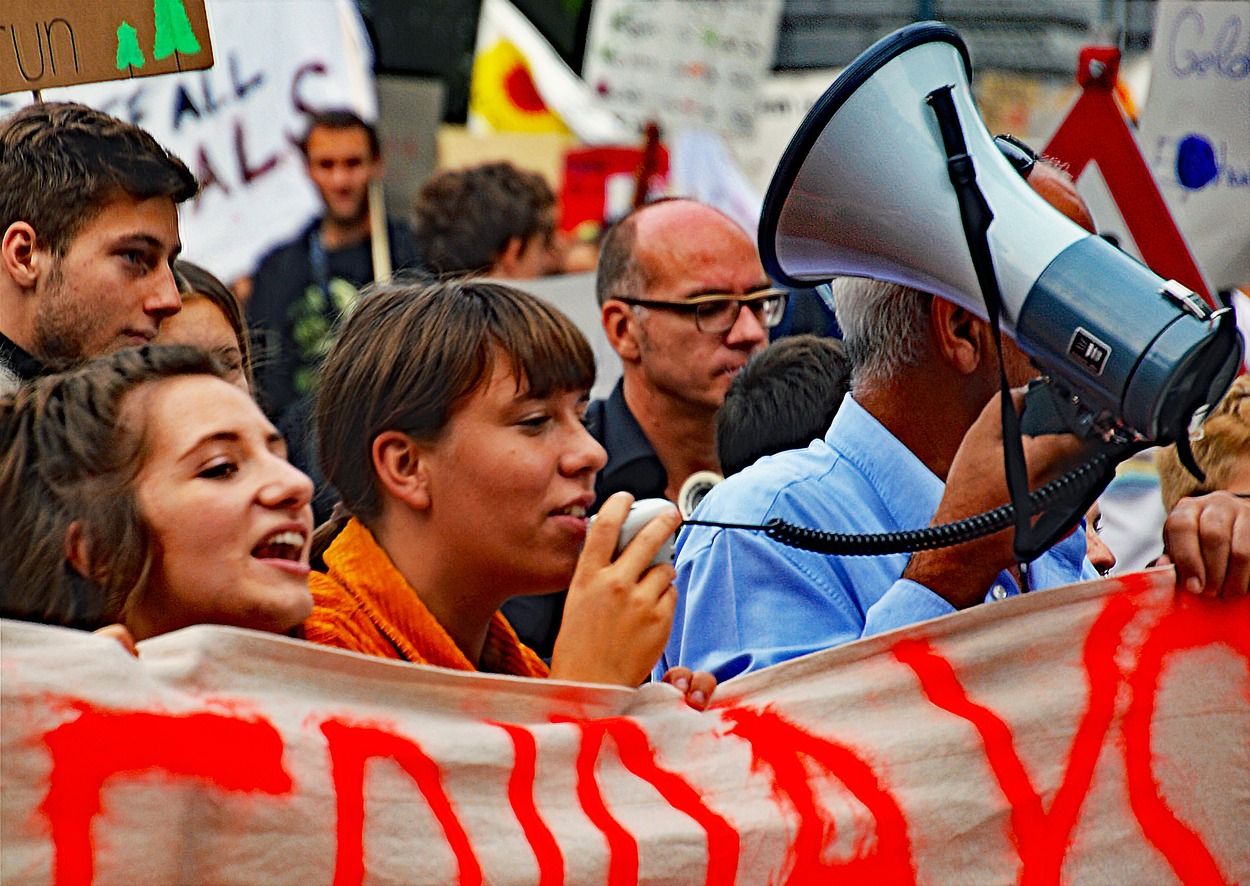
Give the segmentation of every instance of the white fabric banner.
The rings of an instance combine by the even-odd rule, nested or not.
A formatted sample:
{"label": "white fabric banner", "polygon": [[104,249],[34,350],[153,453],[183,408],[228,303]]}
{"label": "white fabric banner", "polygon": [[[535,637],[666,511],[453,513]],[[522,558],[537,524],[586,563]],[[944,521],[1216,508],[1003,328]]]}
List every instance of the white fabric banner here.
{"label": "white fabric banner", "polygon": [[1141,114],[1138,140],[1163,196],[1205,276],[1217,290],[1250,284],[1250,0],[1163,0],[1159,3],[1153,43],[1149,93]]}
{"label": "white fabric banner", "polygon": [[1174,593],[1170,569],[1014,598],[751,674],[720,687],[711,711],[694,713],[665,685],[634,691],[452,672],[379,660],[227,628],[199,627],[144,642],[137,661],[110,639],[13,621],[0,624],[3,867],[5,883],[493,883],[1097,883],[1250,882],[1250,599],[1232,604]]}
{"label": "white fabric banner", "polygon": [[[141,126],[188,165],[202,185],[202,193],[179,211],[184,254],[227,281],[252,271],[258,258],[269,248],[292,237],[321,211],[321,203],[306,175],[296,141],[304,131],[306,110],[347,106],[371,121],[378,115],[372,77],[372,54],[359,15],[350,0],[206,0],[215,60],[212,70],[44,90],[44,101],[79,101]],[[0,115],[32,101],[29,93],[0,97]]]}

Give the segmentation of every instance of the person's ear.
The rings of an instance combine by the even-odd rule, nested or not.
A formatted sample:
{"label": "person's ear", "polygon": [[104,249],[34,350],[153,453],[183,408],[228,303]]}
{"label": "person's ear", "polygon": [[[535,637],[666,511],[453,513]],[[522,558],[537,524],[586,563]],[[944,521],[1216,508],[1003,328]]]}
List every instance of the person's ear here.
{"label": "person's ear", "polygon": [[408,435],[400,431],[390,430],[377,435],[372,444],[371,455],[374,470],[384,494],[401,501],[416,510],[427,510],[431,504],[431,497],[426,450]]}
{"label": "person's ear", "polygon": [[991,344],[989,340],[989,328],[986,322],[971,312],[944,299],[933,298],[930,318],[937,354],[958,373],[969,376],[982,364]]}
{"label": "person's ear", "polygon": [[95,580],[91,554],[91,547],[85,524],[80,520],[73,520],[69,526],[64,540],[66,560],[74,571],[84,578],[91,580]]}
{"label": "person's ear", "polygon": [[625,362],[637,362],[640,358],[639,333],[636,313],[630,306],[617,300],[609,299],[601,307],[601,321],[610,345]]}
{"label": "person's ear", "polygon": [[515,278],[527,245],[526,241],[517,235],[509,238],[492,265],[490,275],[507,279]]}
{"label": "person's ear", "polygon": [[0,265],[17,286],[23,289],[33,289],[43,271],[43,260],[37,235],[32,225],[24,221],[14,221],[5,231],[0,244]]}

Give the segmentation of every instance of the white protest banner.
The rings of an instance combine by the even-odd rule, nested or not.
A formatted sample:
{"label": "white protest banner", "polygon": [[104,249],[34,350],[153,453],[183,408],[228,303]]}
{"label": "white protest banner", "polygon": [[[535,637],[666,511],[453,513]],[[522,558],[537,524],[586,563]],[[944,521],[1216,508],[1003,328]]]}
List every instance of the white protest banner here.
{"label": "white protest banner", "polygon": [[1163,0],[1159,2],[1154,35],[1149,93],[1141,114],[1139,138],[1146,159],[1177,224],[1184,233],[1204,274],[1217,290],[1238,287],[1250,282],[1250,0]]}
{"label": "white protest banner", "polygon": [[[185,257],[201,263],[226,281],[249,272],[266,249],[293,236],[321,211],[320,201],[308,180],[295,142],[304,130],[306,110],[350,106],[368,120],[376,117],[370,51],[359,16],[350,0],[302,0],[298,4],[279,0],[206,0],[216,64],[211,70],[44,90],[44,101],[79,101],[141,126],[190,166],[202,186],[202,194],[179,211]],[[0,116],[30,102],[30,95],[17,94],[0,98]]]}
{"label": "white protest banner", "polygon": [[0,622],[0,721],[4,879],[16,883],[462,883],[740,883],[1250,883],[1250,599],[1229,603],[1175,592],[1170,568],[1014,598],[754,673],[723,685],[707,713],[688,710],[669,686],[609,689],[415,667],[225,628],[193,628],[145,642],[136,661],[111,640],[44,626]]}
{"label": "white protest banner", "polygon": [[779,0],[682,0],[676,3],[655,3],[644,0],[597,0],[592,10],[582,76],[605,105],[636,128],[655,120],[667,132],[688,126],[712,130],[732,139],[750,135],[754,127],[758,86],[771,70],[782,6]]}

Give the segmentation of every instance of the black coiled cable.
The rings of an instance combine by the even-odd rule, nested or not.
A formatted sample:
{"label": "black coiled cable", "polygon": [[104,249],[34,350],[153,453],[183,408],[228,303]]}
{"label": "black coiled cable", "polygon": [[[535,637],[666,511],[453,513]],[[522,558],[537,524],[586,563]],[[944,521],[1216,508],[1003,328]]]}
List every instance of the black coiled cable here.
{"label": "black coiled cable", "polygon": [[[795,525],[778,518],[761,525],[720,523],[711,521],[687,520],[685,525],[701,525],[732,529],[763,531],[769,537],[782,544],[827,555],[870,556],[921,551],[956,545],[982,538],[1012,526],[1015,512],[1013,505],[1007,504],[993,510],[950,523],[921,529],[873,534],[852,534],[834,533]],[[1060,502],[1081,497],[1105,477],[1112,464],[1112,456],[1106,452],[1097,452],[1087,462],[1029,494],[1030,516]]]}

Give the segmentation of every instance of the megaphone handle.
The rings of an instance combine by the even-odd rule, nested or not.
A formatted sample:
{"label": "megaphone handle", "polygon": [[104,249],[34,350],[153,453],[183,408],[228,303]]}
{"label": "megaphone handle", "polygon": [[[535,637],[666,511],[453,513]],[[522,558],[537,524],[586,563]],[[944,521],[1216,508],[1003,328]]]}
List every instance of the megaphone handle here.
{"label": "megaphone handle", "polygon": [[1026,559],[1021,562],[1030,562],[1062,539],[1079,522],[1114,477],[1117,465],[1149,444],[1143,442],[1093,443],[1095,455],[1100,456],[1087,463],[1093,468],[1068,490],[1050,504],[1039,509],[1037,519],[1022,532],[1018,529],[1014,541],[1014,548],[1018,557],[1022,554]]}

